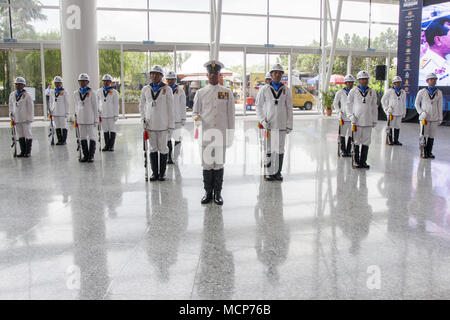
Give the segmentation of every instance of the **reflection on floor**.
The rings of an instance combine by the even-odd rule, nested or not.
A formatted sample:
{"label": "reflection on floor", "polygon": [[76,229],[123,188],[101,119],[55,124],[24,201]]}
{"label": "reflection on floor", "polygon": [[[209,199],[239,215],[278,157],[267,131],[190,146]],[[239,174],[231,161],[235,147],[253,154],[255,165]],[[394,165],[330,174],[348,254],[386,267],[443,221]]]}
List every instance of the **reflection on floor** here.
{"label": "reflection on floor", "polygon": [[337,120],[311,116],[298,116],[294,124],[295,130],[288,138],[283,183],[264,183],[260,176],[260,150],[253,117],[237,119],[237,134],[233,147],[228,150],[223,196],[225,201],[223,208],[214,205],[202,206],[199,201],[203,193],[198,148],[193,139],[193,123],[187,123],[179,166],[169,166],[168,181],[145,184],[141,134],[138,120],[121,121],[115,153],[98,154],[93,164],[78,164],[73,128],[67,146],[48,146],[45,127],[37,124],[32,128],[35,139],[32,159],[13,159],[9,152],[10,132],[4,125],[0,130],[0,176],[0,299],[311,299],[450,298],[450,223],[449,214],[450,168],[449,127],[439,127],[434,151],[437,160],[419,160],[418,125],[406,123],[401,133],[402,148],[384,146],[384,123],[380,123],[373,133],[368,163],[372,166],[369,171],[353,171],[349,158],[337,158]]}

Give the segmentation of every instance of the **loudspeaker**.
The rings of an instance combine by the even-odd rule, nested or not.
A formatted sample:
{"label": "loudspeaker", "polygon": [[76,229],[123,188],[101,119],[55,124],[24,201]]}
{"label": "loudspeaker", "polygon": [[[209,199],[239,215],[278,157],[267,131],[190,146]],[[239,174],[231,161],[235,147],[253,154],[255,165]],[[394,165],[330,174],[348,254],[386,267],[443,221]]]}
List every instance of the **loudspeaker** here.
{"label": "loudspeaker", "polygon": [[376,68],[376,80],[386,80],[386,65],[377,65]]}

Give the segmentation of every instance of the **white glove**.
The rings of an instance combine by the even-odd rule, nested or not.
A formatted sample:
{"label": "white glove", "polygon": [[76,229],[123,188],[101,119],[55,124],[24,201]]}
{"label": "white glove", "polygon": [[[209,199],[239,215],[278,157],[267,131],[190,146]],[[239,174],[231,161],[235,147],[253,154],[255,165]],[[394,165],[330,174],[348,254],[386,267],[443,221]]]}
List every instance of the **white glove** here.
{"label": "white glove", "polygon": [[356,124],[357,119],[353,114],[349,116],[349,118],[352,124]]}
{"label": "white glove", "polygon": [[386,110],[388,115],[391,114],[392,114],[393,110],[390,106],[387,110]]}
{"label": "white glove", "polygon": [[343,114],[344,115],[342,111],[339,111],[338,114],[338,116],[340,119],[343,118]]}
{"label": "white glove", "polygon": [[373,123],[372,127],[375,128],[377,124],[377,122],[373,122]]}
{"label": "white glove", "polygon": [[266,120],[264,120],[261,122],[261,126],[262,125],[264,129],[268,129],[269,124],[268,123]]}
{"label": "white glove", "polygon": [[114,122],[118,121],[119,117],[117,116],[114,117]]}
{"label": "white glove", "polygon": [[427,113],[426,112],[422,112],[419,117],[420,122],[421,121],[426,119],[427,117]]}
{"label": "white glove", "polygon": [[406,116],[406,114],[404,114],[403,113],[402,118],[405,118]]}
{"label": "white glove", "polygon": [[14,112],[11,112],[10,115],[11,121],[15,116]]}
{"label": "white glove", "polygon": [[182,119],[181,124],[183,127],[185,124],[185,119]]}
{"label": "white glove", "polygon": [[66,113],[65,116],[66,118],[69,117],[69,113]]}
{"label": "white glove", "polygon": [[286,130],[286,134],[290,134],[292,131],[292,129],[291,128],[287,128]]}

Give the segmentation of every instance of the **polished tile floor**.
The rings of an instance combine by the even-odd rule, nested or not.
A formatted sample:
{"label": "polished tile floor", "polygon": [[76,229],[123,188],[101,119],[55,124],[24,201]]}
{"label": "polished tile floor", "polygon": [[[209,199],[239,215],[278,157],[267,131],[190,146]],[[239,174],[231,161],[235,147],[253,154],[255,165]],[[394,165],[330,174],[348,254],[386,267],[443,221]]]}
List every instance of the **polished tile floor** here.
{"label": "polished tile floor", "polygon": [[237,118],[237,132],[233,147],[228,150],[223,197],[226,202],[222,208],[212,204],[203,207],[199,201],[203,193],[198,147],[193,139],[193,123],[187,122],[180,164],[168,168],[169,181],[145,184],[141,135],[138,120],[120,120],[120,131],[115,152],[98,154],[93,164],[78,164],[73,128],[69,131],[69,145],[49,147],[46,136],[47,128],[41,123],[34,123],[33,157],[29,159],[14,159],[9,151],[10,131],[4,122],[0,127],[0,299],[366,299],[450,299],[450,154],[450,127],[439,127],[434,151],[437,160],[419,160],[418,155],[418,125],[405,124],[401,134],[402,147],[385,147],[384,142],[384,123],[380,122],[373,133],[369,159],[370,171],[352,171],[350,159],[337,158],[337,120],[308,115],[295,117],[294,131],[288,138],[283,183],[262,182],[260,175],[260,150],[253,116]]}

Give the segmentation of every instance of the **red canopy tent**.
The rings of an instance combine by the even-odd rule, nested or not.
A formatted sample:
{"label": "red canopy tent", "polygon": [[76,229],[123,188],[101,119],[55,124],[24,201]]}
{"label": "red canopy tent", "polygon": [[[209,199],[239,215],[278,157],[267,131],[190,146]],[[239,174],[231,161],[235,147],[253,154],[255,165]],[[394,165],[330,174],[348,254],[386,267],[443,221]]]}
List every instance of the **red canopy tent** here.
{"label": "red canopy tent", "polygon": [[342,75],[333,74],[332,76],[331,74],[330,80],[330,84],[335,84],[333,85],[340,84],[345,84],[344,80],[344,76]]}

